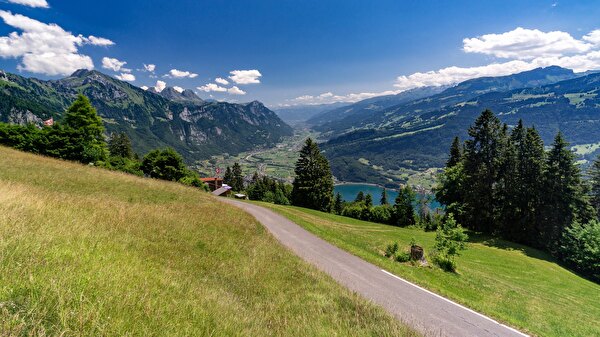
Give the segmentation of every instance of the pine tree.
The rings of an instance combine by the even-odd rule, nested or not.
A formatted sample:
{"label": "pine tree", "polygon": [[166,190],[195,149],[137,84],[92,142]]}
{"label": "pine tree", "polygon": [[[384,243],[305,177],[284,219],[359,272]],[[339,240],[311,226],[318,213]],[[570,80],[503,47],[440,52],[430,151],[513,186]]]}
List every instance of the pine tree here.
{"label": "pine tree", "polygon": [[300,157],[296,163],[295,172],[296,176],[293,183],[292,198],[292,204],[298,206],[310,208],[328,212],[331,210],[333,200],[333,179],[328,161],[321,153],[317,144],[309,137],[300,152]]}
{"label": "pine tree", "polygon": [[500,154],[499,168],[494,197],[497,209],[495,225],[491,231],[502,231],[508,235],[516,231],[520,233],[520,216],[517,202],[520,191],[518,165],[518,153],[520,145],[524,140],[524,129],[521,122],[513,131],[511,135],[508,134],[508,127],[504,123],[499,141]]}
{"label": "pine tree", "polygon": [[497,182],[502,163],[502,157],[504,141],[504,134],[501,122],[490,110],[484,110],[473,125],[469,128],[468,133],[471,138],[465,144],[464,164],[465,176],[464,186],[468,186],[469,192],[464,194],[464,220],[462,220],[467,228],[490,233],[494,232],[497,228],[498,203],[496,199],[497,193]]}
{"label": "pine tree", "polygon": [[399,190],[399,193],[396,199],[393,208],[392,224],[398,226],[404,227],[414,225],[416,224],[414,208],[415,194],[409,186],[405,186]]}
{"label": "pine tree", "polygon": [[232,176],[231,186],[233,191],[243,191],[244,189],[244,184],[243,175],[241,167],[239,163],[235,162],[231,170]]}
{"label": "pine tree", "polygon": [[455,137],[451,146],[449,158],[446,164],[447,169],[448,168],[453,167],[458,164],[461,160],[462,156],[461,146],[460,142],[459,137]]}
{"label": "pine tree", "polygon": [[133,158],[133,153],[130,138],[123,132],[116,134],[112,134],[110,139],[108,143],[108,148],[111,156],[126,158],[130,159]]}
{"label": "pine tree", "polygon": [[342,213],[343,209],[343,200],[341,194],[338,192],[336,195],[333,209],[335,213],[336,214],[340,215]]}
{"label": "pine tree", "polygon": [[366,194],[365,199],[365,206],[368,208],[372,207],[373,203],[373,200],[371,194]]}
{"label": "pine tree", "polygon": [[596,217],[600,220],[600,155],[594,162],[589,171],[590,180],[591,184],[591,201],[592,205],[596,211]]}
{"label": "pine tree", "polygon": [[380,204],[383,205],[388,205],[389,203],[387,199],[387,192],[385,188],[384,188],[381,195]]}

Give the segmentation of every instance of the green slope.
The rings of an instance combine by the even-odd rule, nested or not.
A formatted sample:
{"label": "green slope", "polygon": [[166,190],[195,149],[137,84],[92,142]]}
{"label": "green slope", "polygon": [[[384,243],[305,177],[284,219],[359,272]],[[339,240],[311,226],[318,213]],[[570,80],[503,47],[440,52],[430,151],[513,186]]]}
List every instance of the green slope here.
{"label": "green slope", "polygon": [[218,202],[208,194],[178,184],[146,179],[23,153],[0,146],[0,336],[96,336],[350,336],[401,336],[414,334],[380,309],[342,288],[329,278],[284,249],[251,216]]}
{"label": "green slope", "polygon": [[406,279],[528,333],[539,336],[600,336],[600,285],[585,279],[562,267],[546,253],[524,246],[501,240],[472,236],[468,249],[457,258],[458,274],[443,272],[440,268],[415,267],[407,263],[398,263],[385,258],[382,253],[388,244],[399,242],[401,249],[408,249],[413,236],[417,243],[424,246],[426,252],[432,250],[436,233],[372,223],[301,208],[260,203],[271,208],[331,243]]}

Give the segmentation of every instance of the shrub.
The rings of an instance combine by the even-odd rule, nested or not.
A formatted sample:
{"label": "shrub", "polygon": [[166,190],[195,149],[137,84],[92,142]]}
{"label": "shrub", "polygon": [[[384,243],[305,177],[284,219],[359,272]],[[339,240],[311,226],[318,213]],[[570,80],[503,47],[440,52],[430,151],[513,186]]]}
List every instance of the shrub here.
{"label": "shrub", "polygon": [[396,255],[395,260],[398,262],[406,262],[410,261],[411,257],[409,253],[405,252],[401,252]]}
{"label": "shrub", "polygon": [[374,222],[386,224],[389,224],[391,218],[392,210],[391,206],[387,205],[382,205],[380,206],[376,206],[372,208],[371,207],[370,216],[370,220]]}
{"label": "shrub", "polygon": [[387,246],[385,252],[385,256],[389,258],[389,257],[393,257],[397,252],[399,247],[398,243],[394,243]]}
{"label": "shrub", "polygon": [[468,238],[468,237],[464,230],[454,219],[452,213],[449,213],[446,219],[442,225],[438,227],[435,240],[435,248],[437,252],[434,257],[434,262],[440,266],[443,269],[447,271],[455,271],[456,265],[454,257],[458,255],[460,251],[465,249],[465,242]]}

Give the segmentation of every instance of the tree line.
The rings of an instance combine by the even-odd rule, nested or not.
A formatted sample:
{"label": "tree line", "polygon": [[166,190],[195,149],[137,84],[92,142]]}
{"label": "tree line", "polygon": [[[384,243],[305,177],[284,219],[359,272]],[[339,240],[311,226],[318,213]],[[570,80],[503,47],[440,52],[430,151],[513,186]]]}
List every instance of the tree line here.
{"label": "tree line", "polygon": [[462,143],[456,137],[451,145],[449,157],[436,189],[436,199],[446,206],[446,211],[465,227],[474,231],[502,237],[509,240],[545,250],[582,272],[600,278],[600,241],[598,217],[600,210],[600,160],[596,161],[590,173],[592,177],[591,184],[582,178],[582,174],[573,154],[562,134],[558,132],[549,150],[545,150],[544,143],[535,127],[525,127],[521,120],[512,130],[489,110],[484,110],[468,130],[468,139]]}
{"label": "tree line", "polygon": [[104,134],[105,130],[102,120],[92,106],[88,98],[80,94],[70,107],[66,111],[61,121],[57,121],[52,125],[39,128],[32,124],[24,126],[4,123],[0,123],[0,144],[25,151],[66,160],[76,161],[86,164],[92,164],[99,167],[126,172],[132,174],[177,182],[206,189],[198,174],[187,168],[181,155],[171,148],[152,150],[141,159],[132,149],[131,142],[125,133],[112,134],[107,140]]}

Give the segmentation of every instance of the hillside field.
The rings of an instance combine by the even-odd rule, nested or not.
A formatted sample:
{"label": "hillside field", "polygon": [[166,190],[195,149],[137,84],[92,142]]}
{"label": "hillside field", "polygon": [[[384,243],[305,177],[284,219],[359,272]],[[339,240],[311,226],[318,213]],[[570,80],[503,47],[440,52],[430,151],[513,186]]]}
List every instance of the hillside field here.
{"label": "hillside field", "polygon": [[280,246],[271,235],[249,215],[219,202],[208,194],[182,185],[137,177],[38,156],[0,147],[0,336],[89,336],[93,335],[134,336],[401,336],[417,335],[380,309],[351,293]]}
{"label": "hillside field", "polygon": [[408,250],[412,238],[428,252],[434,247],[435,232],[425,232],[420,229],[404,228],[372,223],[301,208],[260,203],[260,205],[273,209],[316,235],[349,252],[408,280],[530,334],[538,336],[600,336],[600,285],[585,279],[557,264],[552,257],[541,251],[502,240],[483,237],[470,233],[470,244],[457,260],[458,269],[456,274],[445,272],[436,267],[415,267],[408,263],[398,263],[384,257],[383,252],[388,244],[398,242],[401,250]]}

